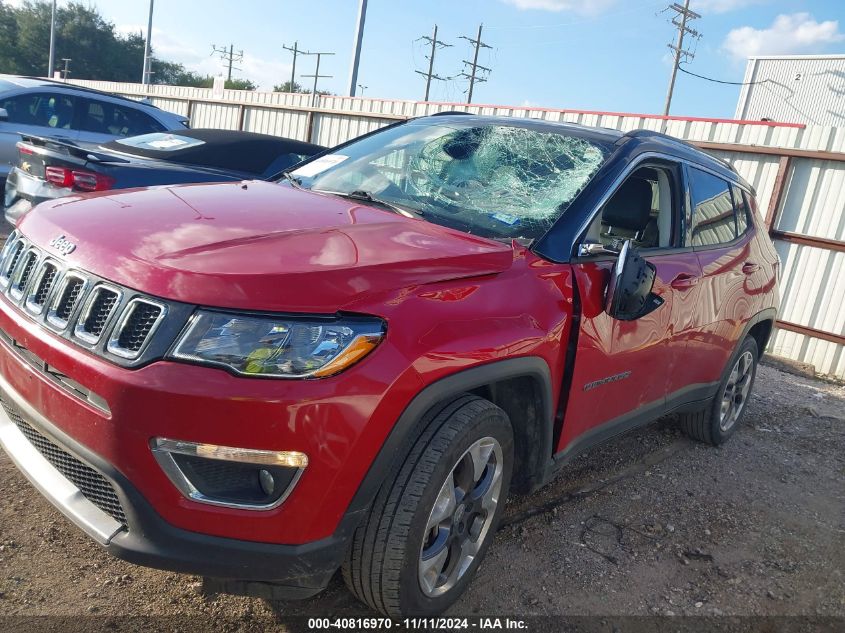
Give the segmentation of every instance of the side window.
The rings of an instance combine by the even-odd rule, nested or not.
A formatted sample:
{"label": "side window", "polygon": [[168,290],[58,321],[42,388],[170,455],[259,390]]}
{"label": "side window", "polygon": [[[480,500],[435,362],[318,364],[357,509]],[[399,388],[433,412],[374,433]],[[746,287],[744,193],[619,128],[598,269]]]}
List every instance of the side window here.
{"label": "side window", "polygon": [[118,136],[132,136],[163,131],[166,129],[150,116],[134,108],[119,105],[103,101],[93,101],[89,100],[82,119],[81,129],[85,131]]}
{"label": "side window", "polygon": [[693,246],[713,246],[733,241],[737,236],[733,203],[729,186],[726,180],[689,166],[690,184],[690,192],[693,209],[691,227],[691,242]]}
{"label": "side window", "polygon": [[676,224],[677,212],[675,178],[673,169],[655,165],[638,168],[631,173],[605,204],[588,230],[587,241],[602,244],[614,250],[619,250],[626,239],[641,249],[669,248],[676,246],[673,228]]}
{"label": "side window", "polygon": [[0,106],[8,111],[7,122],[60,129],[69,129],[73,128],[75,102],[74,98],[66,95],[45,93],[29,93],[0,100]]}
{"label": "side window", "polygon": [[744,192],[738,187],[734,185],[731,186],[736,214],[737,234],[740,236],[746,232],[750,223],[749,220],[749,208],[747,203],[747,199]]}

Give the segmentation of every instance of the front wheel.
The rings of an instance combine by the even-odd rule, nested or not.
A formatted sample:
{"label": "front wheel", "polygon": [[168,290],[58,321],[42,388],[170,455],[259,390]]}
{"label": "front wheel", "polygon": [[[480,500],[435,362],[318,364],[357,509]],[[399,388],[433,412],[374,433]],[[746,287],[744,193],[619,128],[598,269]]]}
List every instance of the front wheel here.
{"label": "front wheel", "polygon": [[744,417],[756,374],[759,355],[757,343],[753,337],[747,336],[727,365],[715,398],[711,405],[700,411],[681,414],[681,425],[686,434],[694,439],[714,445],[720,445],[734,433]]}
{"label": "front wheel", "polygon": [[393,617],[437,615],[448,608],[466,589],[494,536],[509,487],[513,457],[513,433],[506,413],[491,402],[472,395],[464,395],[447,405],[428,422],[407,457],[397,465],[377,496],[370,514],[356,532],[343,568],[344,581],[356,597],[378,611]]}

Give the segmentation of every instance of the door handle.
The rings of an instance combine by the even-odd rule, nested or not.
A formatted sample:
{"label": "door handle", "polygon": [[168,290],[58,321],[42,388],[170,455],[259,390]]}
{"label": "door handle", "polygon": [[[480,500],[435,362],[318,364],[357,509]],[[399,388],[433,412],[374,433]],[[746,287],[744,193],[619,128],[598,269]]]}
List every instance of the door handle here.
{"label": "door handle", "polygon": [[760,267],[758,264],[751,262],[746,262],[742,267],[742,272],[747,275],[753,274],[753,273],[758,271]]}
{"label": "door handle", "polygon": [[671,287],[677,290],[686,290],[698,284],[699,278],[693,275],[685,273],[679,273],[670,283]]}

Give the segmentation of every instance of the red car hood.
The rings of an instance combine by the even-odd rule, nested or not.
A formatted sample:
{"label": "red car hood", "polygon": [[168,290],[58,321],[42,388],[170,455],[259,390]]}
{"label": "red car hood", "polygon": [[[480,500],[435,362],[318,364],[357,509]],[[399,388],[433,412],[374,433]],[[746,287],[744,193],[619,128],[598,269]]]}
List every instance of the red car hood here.
{"label": "red car hood", "polygon": [[332,312],[349,307],[368,294],[439,281],[501,272],[510,266],[514,255],[510,246],[334,197],[263,182],[190,185],[131,190],[102,195],[76,196],[43,203],[19,223],[22,233],[52,254],[61,257],[48,243],[61,235],[77,246],[65,259],[67,263],[126,286],[165,298],[203,305],[260,310]]}

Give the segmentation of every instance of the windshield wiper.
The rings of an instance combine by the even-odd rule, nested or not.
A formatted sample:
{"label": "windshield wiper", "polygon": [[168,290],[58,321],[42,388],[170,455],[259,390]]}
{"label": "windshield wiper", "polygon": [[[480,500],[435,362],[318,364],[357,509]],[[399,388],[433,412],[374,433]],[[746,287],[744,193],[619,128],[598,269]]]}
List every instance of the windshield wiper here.
{"label": "windshield wiper", "polygon": [[407,209],[394,204],[374,196],[369,192],[364,190],[355,190],[350,192],[342,192],[324,191],[321,193],[327,193],[349,199],[358,200],[381,206],[406,217],[420,219],[425,215],[420,211]]}
{"label": "windshield wiper", "polygon": [[294,176],[288,171],[284,171],[281,175],[284,179],[288,181],[293,186],[298,189],[303,189],[302,184],[300,179]]}

